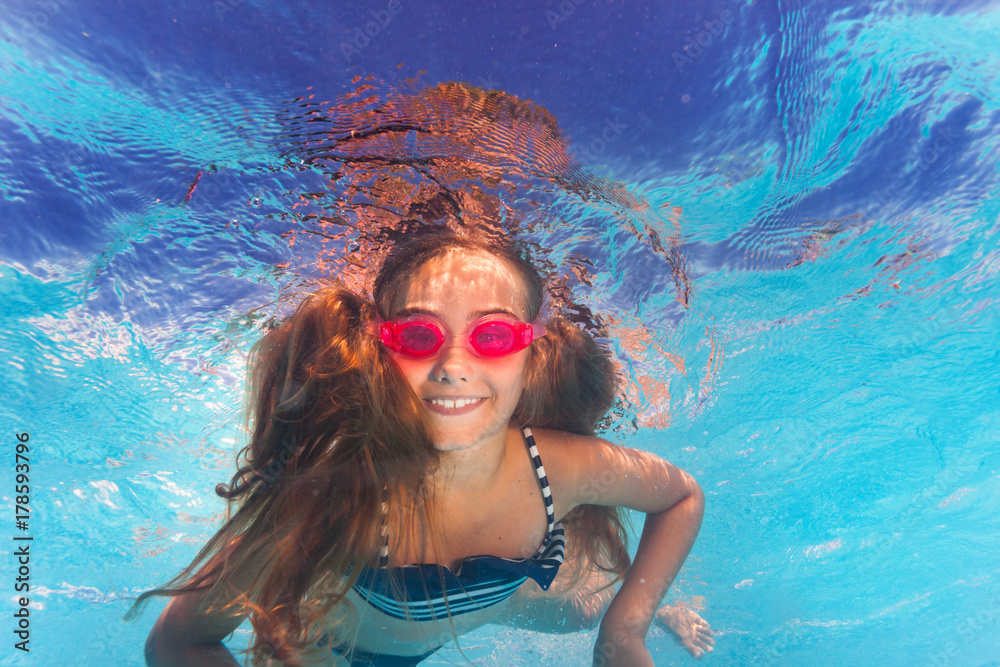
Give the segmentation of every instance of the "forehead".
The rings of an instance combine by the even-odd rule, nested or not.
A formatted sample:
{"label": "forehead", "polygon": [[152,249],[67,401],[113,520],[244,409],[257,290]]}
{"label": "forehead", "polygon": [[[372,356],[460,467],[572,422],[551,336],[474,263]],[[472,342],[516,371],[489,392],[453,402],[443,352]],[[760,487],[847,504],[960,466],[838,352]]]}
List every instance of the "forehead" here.
{"label": "forehead", "polygon": [[421,308],[444,315],[456,310],[476,311],[498,309],[508,309],[519,318],[527,317],[527,291],[520,277],[502,260],[488,253],[464,250],[452,250],[425,263],[416,270],[410,282],[400,293],[400,297],[393,310],[397,311],[406,308]]}

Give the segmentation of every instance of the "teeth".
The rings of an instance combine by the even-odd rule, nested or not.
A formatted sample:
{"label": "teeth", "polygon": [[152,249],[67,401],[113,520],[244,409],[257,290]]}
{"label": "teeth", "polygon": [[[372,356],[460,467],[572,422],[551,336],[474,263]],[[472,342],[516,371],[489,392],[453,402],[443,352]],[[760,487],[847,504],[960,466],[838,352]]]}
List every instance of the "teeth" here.
{"label": "teeth", "polygon": [[460,408],[475,403],[479,402],[480,399],[460,399],[456,401],[455,400],[439,399],[433,399],[431,402],[436,405],[442,406],[451,409]]}

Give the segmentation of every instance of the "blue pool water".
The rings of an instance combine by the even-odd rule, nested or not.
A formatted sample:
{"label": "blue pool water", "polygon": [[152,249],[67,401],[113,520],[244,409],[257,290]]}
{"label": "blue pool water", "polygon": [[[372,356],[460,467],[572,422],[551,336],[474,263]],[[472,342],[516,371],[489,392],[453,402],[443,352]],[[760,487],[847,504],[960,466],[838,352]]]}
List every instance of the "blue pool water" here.
{"label": "blue pool water", "polygon": [[[0,17],[0,345],[4,461],[0,490],[7,516],[0,535],[4,600],[0,665],[141,665],[142,643],[161,605],[131,624],[120,620],[132,597],[175,574],[218,527],[223,507],[213,487],[233,474],[246,353],[264,325],[330,274],[314,234],[282,235],[305,226],[297,197],[326,186],[318,170],[296,169],[275,140],[287,102],[306,94],[333,101],[369,75],[385,87],[460,81],[533,100],[554,114],[590,179],[619,187],[644,209],[549,190],[535,209],[537,241],[552,249],[562,271],[585,267],[591,283],[573,282],[573,295],[604,323],[623,373],[623,408],[604,437],[658,453],[697,476],[708,497],[703,532],[667,599],[690,602],[720,633],[707,665],[996,665],[1000,657],[1000,286],[1000,128],[1000,10],[991,2],[616,2],[608,0],[484,3],[312,3],[13,0]],[[588,665],[594,633],[557,637],[490,626],[462,639],[464,655],[479,665]],[[15,649],[15,535],[31,534],[30,655]],[[16,529],[13,453],[19,431],[31,435],[31,528]],[[659,630],[648,639],[657,665],[687,665],[692,660]],[[462,656],[447,648],[426,664],[451,664]],[[676,243],[659,252],[648,231]],[[358,37],[377,18],[375,36]],[[246,645],[242,629],[229,645]]]}

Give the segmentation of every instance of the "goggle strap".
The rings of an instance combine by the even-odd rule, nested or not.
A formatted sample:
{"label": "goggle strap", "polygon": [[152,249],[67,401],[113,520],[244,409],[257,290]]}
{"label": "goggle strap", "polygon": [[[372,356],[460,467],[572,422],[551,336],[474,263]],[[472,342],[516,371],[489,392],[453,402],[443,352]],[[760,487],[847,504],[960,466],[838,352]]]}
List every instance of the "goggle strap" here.
{"label": "goggle strap", "polygon": [[530,344],[532,339],[533,333],[533,328],[529,327],[526,327],[521,330],[521,338],[520,345],[522,349]]}
{"label": "goggle strap", "polygon": [[378,331],[379,337],[382,343],[394,350],[397,343],[394,328],[387,322],[381,320],[378,324]]}

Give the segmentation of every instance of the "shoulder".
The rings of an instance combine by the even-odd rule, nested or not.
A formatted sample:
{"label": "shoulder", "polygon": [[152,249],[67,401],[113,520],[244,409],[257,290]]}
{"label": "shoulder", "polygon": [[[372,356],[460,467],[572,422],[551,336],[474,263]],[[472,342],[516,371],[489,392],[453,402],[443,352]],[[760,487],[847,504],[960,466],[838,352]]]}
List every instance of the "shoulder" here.
{"label": "shoulder", "polygon": [[532,429],[540,457],[544,464],[557,510],[565,513],[582,504],[621,506],[645,512],[656,512],[665,510],[687,495],[701,492],[695,481],[688,474],[652,453],[615,444],[603,438],[575,434],[557,430]]}
{"label": "shoulder", "polygon": [[597,436],[582,435],[560,430],[545,428],[531,428],[540,455],[546,465],[564,476],[592,472],[596,465],[598,470],[611,463],[623,453],[635,451]]}
{"label": "shoulder", "polygon": [[551,450],[556,457],[565,450],[589,446],[595,441],[599,441],[603,439],[593,436],[581,435],[557,429],[534,427],[529,427],[540,450]]}
{"label": "shoulder", "polygon": [[593,437],[580,435],[555,429],[531,427],[530,430],[540,455],[547,468],[561,469],[572,462],[572,454],[582,447],[590,446],[589,441],[598,439]]}
{"label": "shoulder", "polygon": [[610,465],[613,451],[623,448],[602,438],[577,434],[549,428],[530,428],[550,486],[558,517],[570,511],[581,502],[582,495],[586,495],[586,487],[588,480],[596,474],[599,479],[604,458]]}

